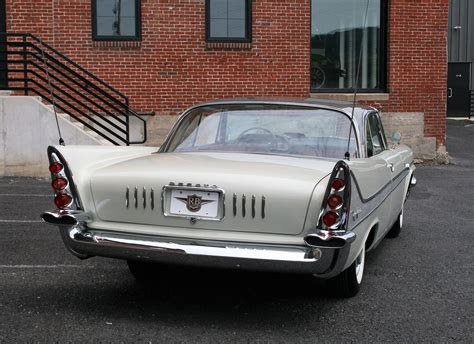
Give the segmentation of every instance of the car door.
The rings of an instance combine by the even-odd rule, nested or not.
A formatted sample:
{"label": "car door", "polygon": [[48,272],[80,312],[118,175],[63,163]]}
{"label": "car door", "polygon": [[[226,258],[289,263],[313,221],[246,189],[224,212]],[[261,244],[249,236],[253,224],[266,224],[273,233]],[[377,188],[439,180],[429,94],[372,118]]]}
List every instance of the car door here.
{"label": "car door", "polygon": [[378,236],[384,235],[387,230],[389,229],[396,219],[398,213],[393,210],[398,207],[394,202],[393,195],[393,189],[396,183],[395,176],[403,170],[403,166],[400,154],[388,148],[387,142],[381,121],[377,112],[370,112],[366,118],[367,157],[372,159],[383,160],[386,168],[382,172],[386,182],[380,192],[385,195],[382,203],[377,210],[379,219],[379,227]]}

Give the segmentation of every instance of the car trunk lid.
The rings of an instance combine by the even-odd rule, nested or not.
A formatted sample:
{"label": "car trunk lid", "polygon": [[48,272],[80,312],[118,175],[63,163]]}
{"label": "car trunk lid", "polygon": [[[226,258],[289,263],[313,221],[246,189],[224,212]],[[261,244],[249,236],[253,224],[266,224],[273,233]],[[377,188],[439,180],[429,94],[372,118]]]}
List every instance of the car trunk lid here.
{"label": "car trunk lid", "polygon": [[[333,161],[319,159],[251,154],[229,153],[161,153],[133,159],[100,169],[91,176],[91,188],[97,215],[101,220],[137,224],[187,228],[191,230],[195,228],[215,230],[298,235],[304,228],[307,210],[316,184],[329,173],[334,165]],[[193,207],[200,208],[198,214],[194,213]]]}

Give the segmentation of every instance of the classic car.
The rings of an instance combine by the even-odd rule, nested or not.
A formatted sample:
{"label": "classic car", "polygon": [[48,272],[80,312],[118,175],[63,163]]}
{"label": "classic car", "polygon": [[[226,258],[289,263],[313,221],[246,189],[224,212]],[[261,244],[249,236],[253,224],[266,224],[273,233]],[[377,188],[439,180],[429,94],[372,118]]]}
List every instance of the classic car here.
{"label": "classic car", "polygon": [[398,142],[388,144],[377,110],[353,105],[349,103],[314,100],[249,100],[224,100],[197,105],[182,114],[161,147],[83,146],[50,146],[48,152],[56,209],[42,214],[42,219],[59,227],[64,243],[71,253],[82,259],[95,256],[113,257],[127,260],[130,270],[137,279],[145,279],[150,272],[149,265],[160,263],[169,266],[185,265],[309,274],[326,280],[329,290],[342,297],[350,297],[358,292],[363,278],[366,251],[373,249],[385,236],[396,237],[402,228],[404,203],[411,185],[415,184],[412,150]]}

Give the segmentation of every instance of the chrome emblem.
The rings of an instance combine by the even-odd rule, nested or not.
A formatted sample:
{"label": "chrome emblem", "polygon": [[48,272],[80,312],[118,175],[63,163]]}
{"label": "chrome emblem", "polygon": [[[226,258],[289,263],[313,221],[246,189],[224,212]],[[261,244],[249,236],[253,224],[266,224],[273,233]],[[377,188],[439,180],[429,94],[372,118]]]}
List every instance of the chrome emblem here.
{"label": "chrome emblem", "polygon": [[203,204],[204,205],[215,201],[213,200],[203,200],[201,196],[198,196],[195,194],[191,195],[188,195],[186,198],[182,197],[176,197],[178,200],[186,204],[186,208],[191,212],[197,212],[202,209],[201,208]]}

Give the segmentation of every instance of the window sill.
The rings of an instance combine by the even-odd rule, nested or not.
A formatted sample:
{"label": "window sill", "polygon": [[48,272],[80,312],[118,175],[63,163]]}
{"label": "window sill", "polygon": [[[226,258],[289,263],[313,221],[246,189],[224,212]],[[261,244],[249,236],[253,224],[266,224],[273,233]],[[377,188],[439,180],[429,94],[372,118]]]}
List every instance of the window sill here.
{"label": "window sill", "polygon": [[131,41],[112,40],[110,41],[92,41],[92,44],[93,48],[97,48],[99,50],[137,50],[141,49],[141,41],[135,41],[137,40]]}
{"label": "window sill", "polygon": [[[310,96],[312,98],[316,98],[334,100],[353,101],[354,95],[353,93],[311,93]],[[357,93],[356,97],[356,101],[389,101],[389,93]]]}
{"label": "window sill", "polygon": [[206,47],[205,45],[206,50],[230,50],[234,51],[241,50],[251,50],[252,48],[252,43],[240,42],[206,42]]}

